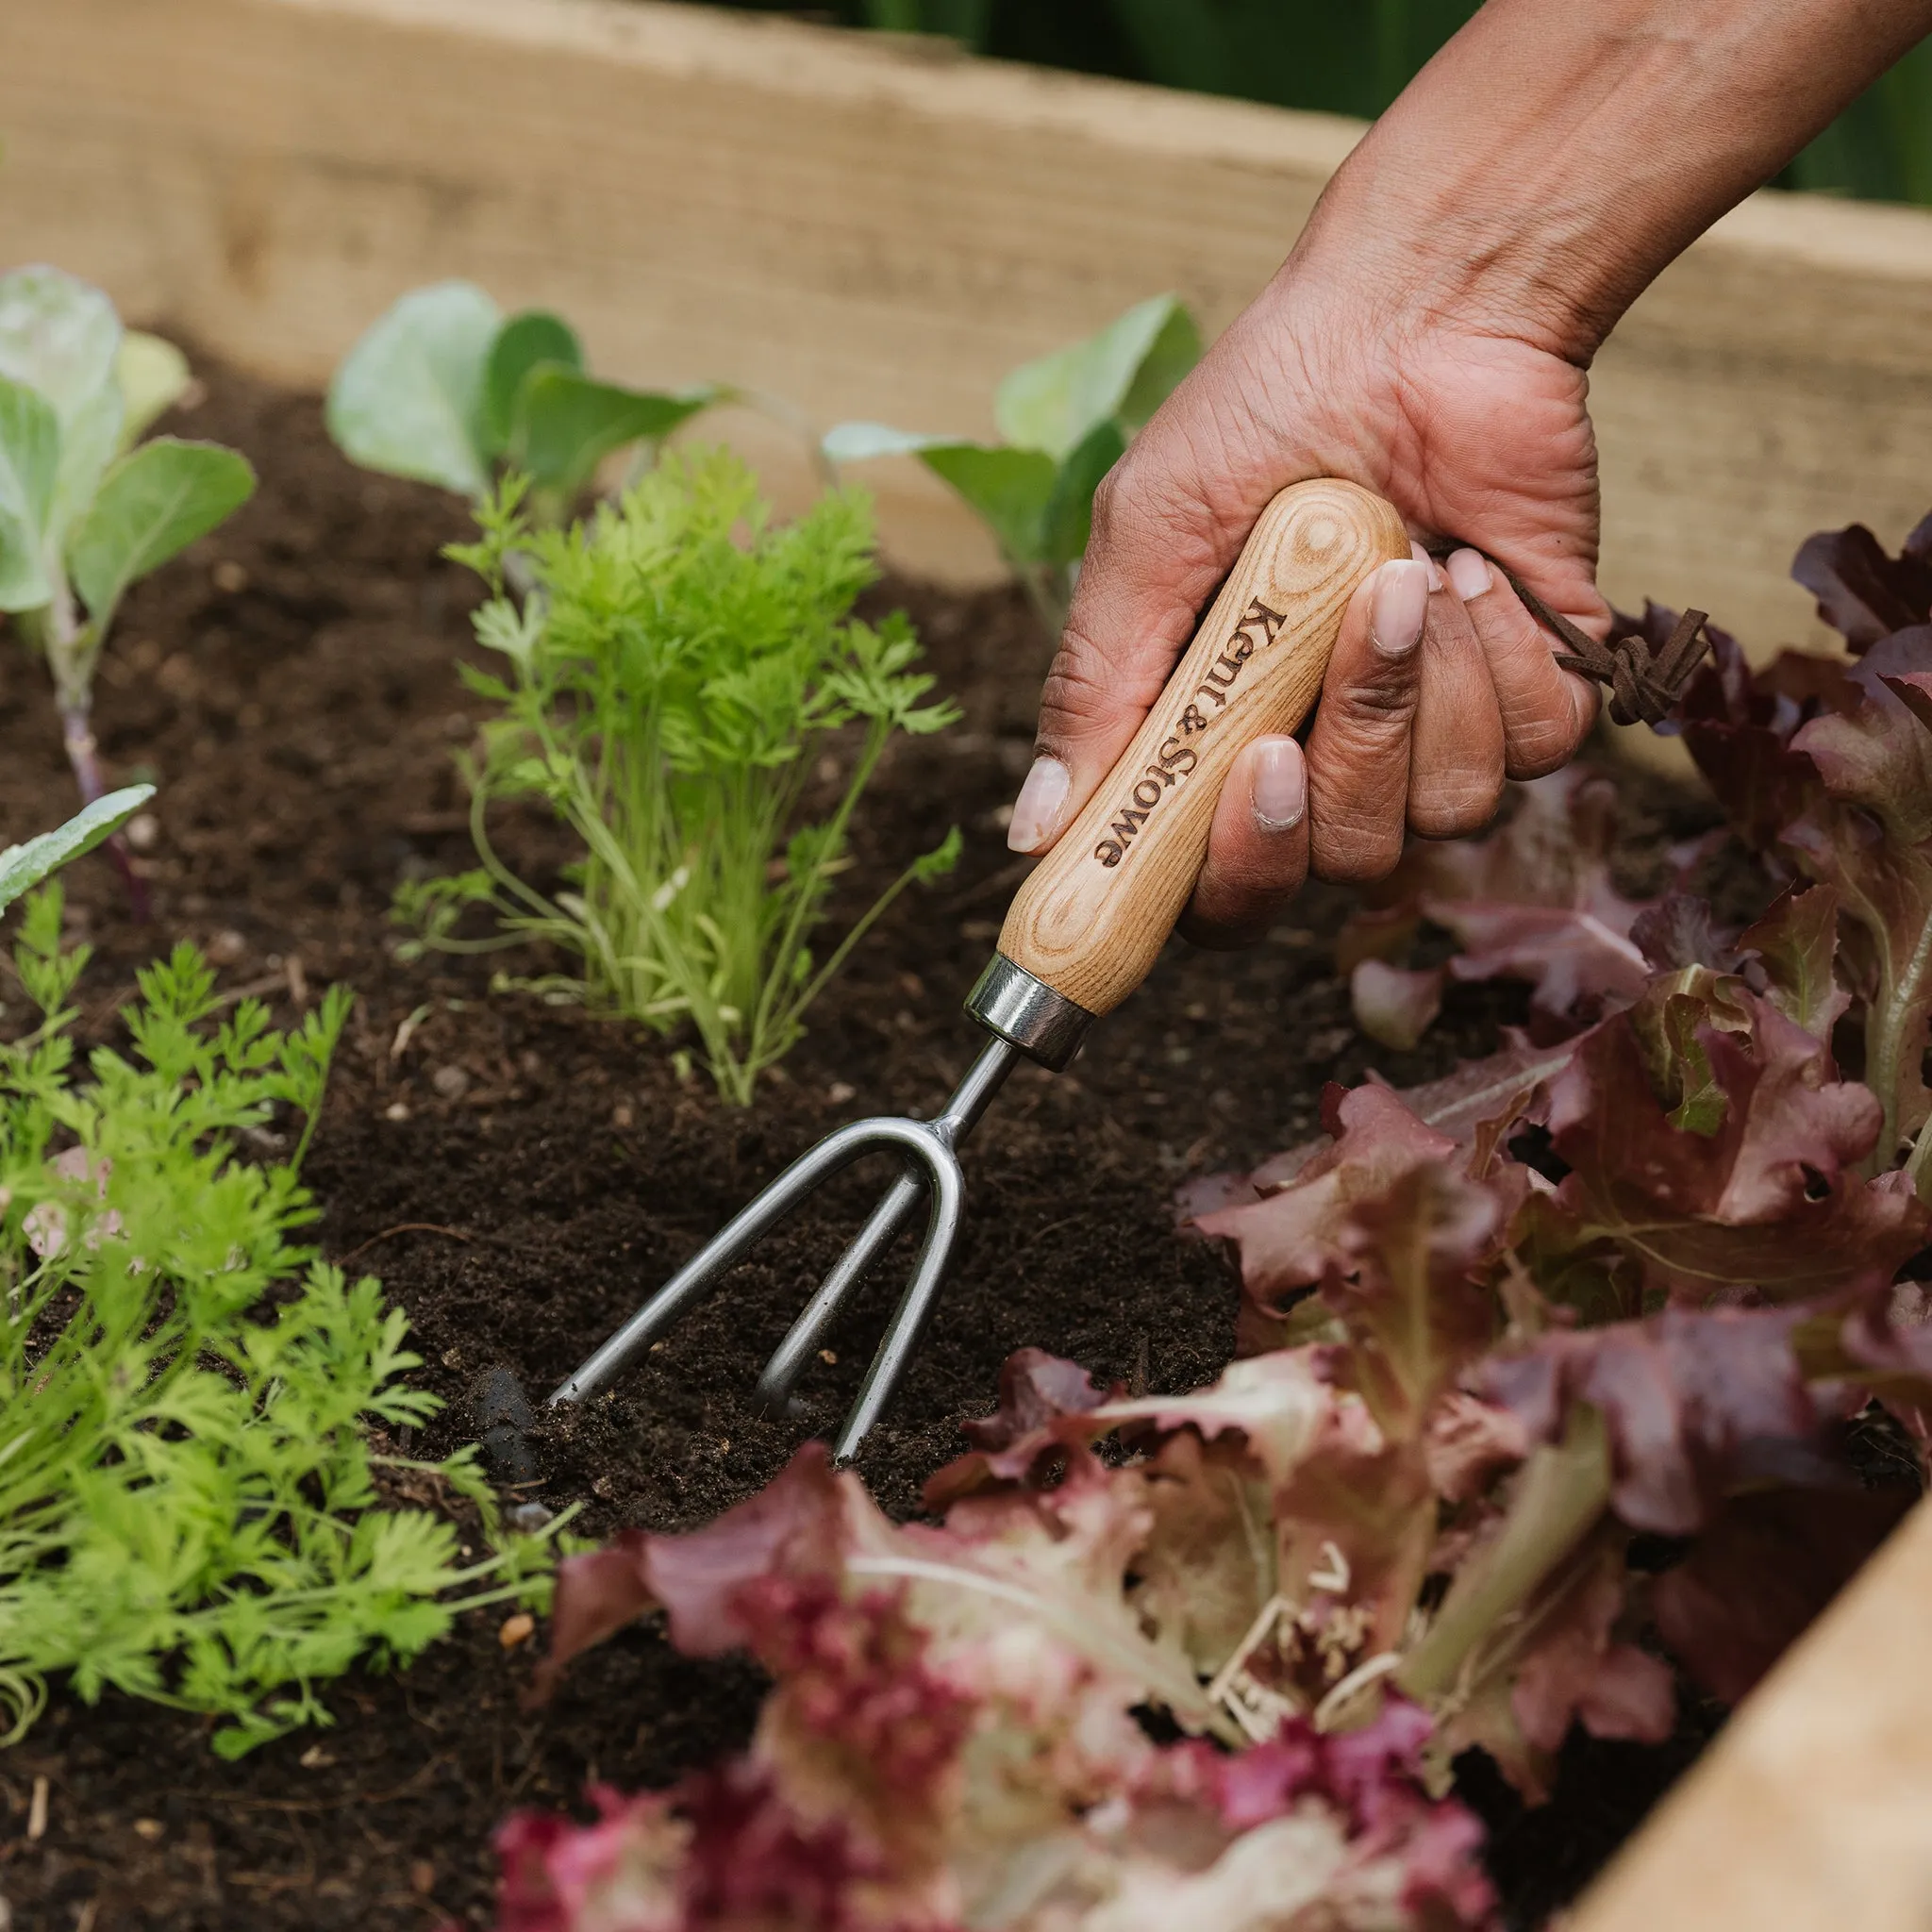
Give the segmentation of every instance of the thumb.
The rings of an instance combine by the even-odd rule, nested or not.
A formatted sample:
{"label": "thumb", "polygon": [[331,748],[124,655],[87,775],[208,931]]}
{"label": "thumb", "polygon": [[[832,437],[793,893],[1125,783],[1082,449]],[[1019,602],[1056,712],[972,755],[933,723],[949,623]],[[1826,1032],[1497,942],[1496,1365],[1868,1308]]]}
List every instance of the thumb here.
{"label": "thumb", "polygon": [[1047,849],[1097,788],[1145,717],[1192,637],[1198,614],[1212,596],[1273,492],[1257,475],[1245,490],[1225,472],[1209,487],[1192,455],[1183,389],[1169,404],[1174,414],[1156,417],[1095,493],[1091,535],[1065,630],[1043,689],[1036,757],[1014,807],[1008,841],[1016,852],[1034,853]]}

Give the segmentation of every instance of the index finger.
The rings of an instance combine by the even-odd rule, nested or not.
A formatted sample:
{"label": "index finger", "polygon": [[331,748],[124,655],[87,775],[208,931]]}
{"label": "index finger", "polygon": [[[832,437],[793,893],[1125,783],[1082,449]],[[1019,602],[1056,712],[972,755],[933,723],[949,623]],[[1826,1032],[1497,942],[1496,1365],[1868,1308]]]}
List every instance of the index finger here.
{"label": "index finger", "polygon": [[1036,758],[1014,808],[1008,843],[1022,853],[1044,850],[1082,807],[1133,737],[1192,637],[1197,622],[1271,498],[1300,475],[1275,473],[1234,449],[1238,438],[1221,424],[1197,379],[1209,365],[1205,361],[1155,417],[1095,492],[1091,539],[1064,632],[1042,692]]}

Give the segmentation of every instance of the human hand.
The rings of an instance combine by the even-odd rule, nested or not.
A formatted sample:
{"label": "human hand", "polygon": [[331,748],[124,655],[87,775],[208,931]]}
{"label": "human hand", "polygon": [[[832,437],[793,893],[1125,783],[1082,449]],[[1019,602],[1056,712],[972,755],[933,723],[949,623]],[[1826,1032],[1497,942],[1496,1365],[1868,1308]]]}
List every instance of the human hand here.
{"label": "human hand", "polygon": [[1226,781],[1183,930],[1204,944],[1240,944],[1257,936],[1308,875],[1362,881],[1385,874],[1399,858],[1406,827],[1434,838],[1474,832],[1494,814],[1506,776],[1539,776],[1568,759],[1596,716],[1596,688],[1555,664],[1551,641],[1477,549],[1500,558],[1553,608],[1601,636],[1609,614],[1594,585],[1598,485],[1583,371],[1534,338],[1405,309],[1367,277],[1329,272],[1319,253],[1292,260],[1152,419],[1096,494],[1092,540],[1042,702],[1037,760],[1017,801],[1008,839],[1017,851],[1044,851],[1083,805],[1141,722],[1263,507],[1286,484],[1325,475],[1357,481],[1390,499],[1417,536],[1462,541],[1440,568],[1418,545],[1412,561],[1384,565],[1359,591],[1343,620],[1307,747],[1280,736],[1251,744]]}
{"label": "human hand", "polygon": [[[1289,483],[1327,475],[1359,482],[1389,498],[1419,538],[1450,538],[1495,556],[1551,609],[1601,637],[1609,614],[1594,585],[1599,500],[1583,370],[1630,302],[1683,247],[1785,162],[1932,26],[1932,0],[1873,0],[1824,8],[1791,0],[1487,0],[1349,154],[1283,270],[1148,425],[1100,490],[1086,565],[1043,699],[1037,761],[1015,807],[1009,842],[1031,853],[1052,844],[1127,743],[1265,503]],[[1384,565],[1347,612],[1306,751],[1280,737],[1251,745],[1225,783],[1185,928],[1206,942],[1235,943],[1258,930],[1307,875],[1371,879],[1394,863],[1406,826],[1435,837],[1476,829],[1495,808],[1504,775],[1534,776],[1565,761],[1595,717],[1595,688],[1555,666],[1551,643],[1474,549],[1462,548],[1438,572],[1425,561]]]}

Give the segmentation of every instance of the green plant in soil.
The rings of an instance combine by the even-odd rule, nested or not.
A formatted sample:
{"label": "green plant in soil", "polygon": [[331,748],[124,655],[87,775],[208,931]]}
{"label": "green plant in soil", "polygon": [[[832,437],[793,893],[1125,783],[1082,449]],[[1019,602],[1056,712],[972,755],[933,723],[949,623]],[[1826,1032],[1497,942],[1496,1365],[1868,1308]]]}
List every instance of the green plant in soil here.
{"label": "green plant in soil", "polygon": [[580,341],[565,320],[543,310],[526,310],[506,318],[487,292],[472,283],[452,280],[417,289],[401,297],[354,345],[332,379],[325,408],[328,431],[346,456],[364,468],[436,485],[480,502],[505,469],[529,478],[527,508],[540,524],[561,524],[606,458],[628,447],[637,450],[636,469],[647,468],[663,439],[707,407],[741,397],[709,383],[675,393],[636,390],[589,375]]}
{"label": "green plant in soil", "polygon": [[1002,441],[991,443],[909,432],[865,421],[838,425],[823,441],[826,457],[842,463],[892,455],[914,455],[958,493],[986,524],[1049,630],[1057,636],[1063,625],[1074,581],[1091,532],[1094,491],[1132,437],[1199,358],[1200,338],[1187,308],[1174,296],[1159,296],[1135,306],[1092,337],[1015,369],[999,384],[993,412]]}
{"label": "green plant in soil", "polygon": [[[275,1033],[258,1001],[227,1005],[192,945],[141,972],[139,1002],[124,1010],[127,1050],[101,1047],[77,1065],[72,1000],[88,951],[60,947],[61,896],[56,884],[25,900],[12,974],[38,1023],[0,1048],[0,1681],[12,1743],[27,1731],[59,1673],[90,1702],[106,1688],[224,1719],[214,1748],[230,1757],[297,1725],[329,1721],[318,1686],[358,1662],[407,1661],[445,1632],[459,1608],[547,1593],[547,1543],[497,1537],[491,1491],[465,1454],[439,1466],[376,1454],[366,1427],[420,1425],[439,1404],[400,1379],[415,1363],[401,1312],[385,1308],[376,1280],[349,1281],[296,1239],[314,1212],[297,1176],[349,999],[339,988],[292,1032]],[[495,1550],[474,1562],[447,1514],[386,1501],[397,1491],[464,1503]],[[68,857],[42,839],[0,857],[0,888]],[[140,787],[67,839],[76,848],[144,800]]]}
{"label": "green plant in soil", "polygon": [[[722,1094],[737,1105],[802,1036],[806,1012],[866,931],[905,888],[951,869],[958,834],[921,857],[822,954],[814,951],[859,801],[894,737],[933,734],[958,716],[950,703],[932,701],[910,625],[896,613],[875,626],[850,616],[857,595],[876,577],[871,509],[859,492],[830,492],[793,525],[774,525],[746,466],[725,451],[667,457],[613,505],[569,532],[531,528],[515,482],[481,508],[482,541],[451,552],[484,575],[494,593],[475,617],[477,638],[505,659],[504,676],[465,672],[473,688],[501,707],[467,769],[479,868],[459,876],[404,886],[396,909],[424,945],[467,951],[543,939],[575,956],[581,974],[523,983],[632,1018],[665,1032],[689,1024]],[[489,826],[492,808],[525,798],[544,804],[582,844],[562,891],[541,891],[498,853]],[[466,908],[481,904],[497,913],[497,934],[466,940],[456,929]],[[511,557],[525,558],[532,587],[520,602],[506,588]],[[807,810],[814,787],[832,793],[822,817]]]}
{"label": "green plant in soil", "polygon": [[[225,519],[252,494],[255,475],[243,457],[217,445],[162,435],[142,442],[142,432],[189,387],[187,364],[176,349],[158,338],[124,329],[111,302],[99,290],[57,269],[34,265],[0,276],[0,605],[24,641],[44,657],[54,678],[66,752],[84,803],[96,801],[104,790],[91,722],[92,680],[125,590]],[[110,844],[138,917],[145,918],[145,895],[118,840]]]}

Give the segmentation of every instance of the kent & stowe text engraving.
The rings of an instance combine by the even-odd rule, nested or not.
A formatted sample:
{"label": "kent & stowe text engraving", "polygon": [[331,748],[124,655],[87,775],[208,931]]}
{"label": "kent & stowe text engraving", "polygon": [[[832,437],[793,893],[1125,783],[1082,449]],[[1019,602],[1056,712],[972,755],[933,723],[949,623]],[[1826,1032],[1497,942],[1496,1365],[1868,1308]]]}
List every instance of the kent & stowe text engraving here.
{"label": "kent & stowe text engraving", "polygon": [[1209,664],[1157,753],[1111,817],[1093,856],[1107,868],[1120,865],[1134,838],[1170,791],[1196,768],[1199,753],[1190,741],[1209,728],[1224,712],[1230,692],[1256,649],[1273,644],[1286,616],[1253,598],[1220,656]]}

